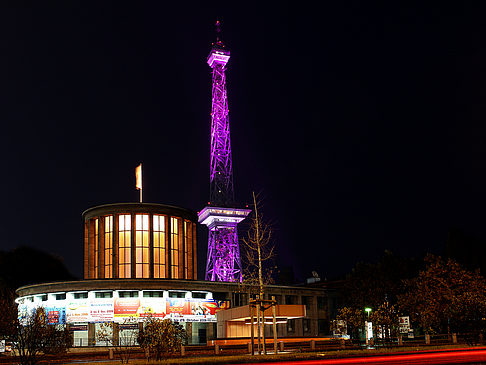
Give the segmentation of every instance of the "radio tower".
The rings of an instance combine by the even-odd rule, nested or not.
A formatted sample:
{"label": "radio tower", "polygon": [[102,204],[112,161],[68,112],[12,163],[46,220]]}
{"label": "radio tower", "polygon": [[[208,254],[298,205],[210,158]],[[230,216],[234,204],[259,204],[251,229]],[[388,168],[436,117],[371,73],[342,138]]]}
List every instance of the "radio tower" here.
{"label": "radio tower", "polygon": [[207,62],[212,69],[212,94],[211,127],[210,180],[210,204],[199,213],[199,222],[208,226],[209,230],[207,261],[205,279],[211,281],[237,282],[241,281],[242,277],[237,229],[237,224],[244,220],[251,210],[234,208],[234,198],[232,164],[227,94],[225,72],[225,67],[230,57],[230,52],[226,49],[220,37],[220,22],[216,21],[217,41],[212,46]]}

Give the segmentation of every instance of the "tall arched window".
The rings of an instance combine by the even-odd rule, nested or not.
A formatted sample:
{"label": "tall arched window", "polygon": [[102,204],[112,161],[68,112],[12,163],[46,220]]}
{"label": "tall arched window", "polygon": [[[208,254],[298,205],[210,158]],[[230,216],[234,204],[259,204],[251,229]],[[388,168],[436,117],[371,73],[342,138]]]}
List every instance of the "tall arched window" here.
{"label": "tall arched window", "polygon": [[131,278],[131,215],[127,214],[128,215],[119,215],[118,234],[118,242],[119,250],[118,248],[119,260],[119,278]]}
{"label": "tall arched window", "polygon": [[104,221],[105,221],[104,238],[104,263],[105,269],[104,268],[105,278],[113,278],[113,264],[112,260],[113,254],[113,216],[112,215],[108,216],[105,216]]}
{"label": "tall arched window", "polygon": [[166,278],[166,261],[165,257],[166,253],[166,232],[165,225],[166,217],[162,215],[154,215],[153,218],[153,241],[154,239],[153,248],[154,274],[154,278]]}
{"label": "tall arched window", "polygon": [[179,248],[180,250],[179,243],[179,230],[178,223],[179,219],[177,218],[171,217],[171,278],[178,279],[179,277]]}
{"label": "tall arched window", "polygon": [[137,214],[135,217],[135,226],[136,230],[135,235],[136,263],[136,278],[149,278],[149,214]]}

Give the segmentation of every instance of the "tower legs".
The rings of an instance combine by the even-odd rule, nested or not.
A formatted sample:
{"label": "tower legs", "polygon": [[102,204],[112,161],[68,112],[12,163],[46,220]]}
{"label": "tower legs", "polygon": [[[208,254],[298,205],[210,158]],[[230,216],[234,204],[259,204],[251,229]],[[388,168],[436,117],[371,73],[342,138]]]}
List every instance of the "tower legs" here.
{"label": "tower legs", "polygon": [[208,250],[206,273],[206,280],[213,281],[235,282],[239,282],[242,278],[238,237],[237,231],[236,227],[220,227],[209,231]]}

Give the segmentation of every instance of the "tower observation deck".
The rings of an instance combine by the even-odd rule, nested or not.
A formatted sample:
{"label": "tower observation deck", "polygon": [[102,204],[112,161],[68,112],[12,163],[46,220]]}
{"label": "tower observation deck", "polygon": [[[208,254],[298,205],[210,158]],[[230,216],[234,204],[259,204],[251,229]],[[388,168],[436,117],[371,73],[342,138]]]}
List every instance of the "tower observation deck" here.
{"label": "tower observation deck", "polygon": [[223,281],[230,282],[241,281],[241,267],[237,228],[237,224],[244,220],[251,210],[234,208],[234,195],[228,102],[225,71],[227,63],[230,57],[230,53],[220,39],[219,20],[216,24],[217,30],[217,41],[213,45],[206,62],[212,69],[212,93],[211,126],[210,180],[210,206],[204,208],[199,214],[199,222],[208,226],[209,231],[206,273],[205,279],[212,281]]}

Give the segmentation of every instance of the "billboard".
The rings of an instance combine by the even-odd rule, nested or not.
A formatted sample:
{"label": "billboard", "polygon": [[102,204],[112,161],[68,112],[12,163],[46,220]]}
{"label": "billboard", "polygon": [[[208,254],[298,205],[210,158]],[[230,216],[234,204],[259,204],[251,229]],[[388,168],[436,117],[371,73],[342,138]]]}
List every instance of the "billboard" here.
{"label": "billboard", "polygon": [[63,306],[46,306],[45,309],[47,321],[48,324],[66,324],[66,308]]}
{"label": "billboard", "polygon": [[114,315],[114,308],[113,301],[110,297],[109,299],[98,299],[90,300],[89,304],[90,322],[109,322],[113,321]]}
{"label": "billboard", "polygon": [[183,322],[216,322],[216,312],[229,308],[229,301],[222,301],[180,298],[116,298],[114,301],[114,321],[121,322],[127,318],[134,317],[141,319],[150,316],[157,318],[168,318]]}
{"label": "billboard", "polygon": [[73,300],[66,303],[66,311],[67,323],[84,322],[90,322],[90,312],[89,303],[87,299],[79,299],[77,300]]}
{"label": "billboard", "polygon": [[48,324],[63,324],[107,322],[114,322],[122,323],[131,318],[141,321],[148,316],[162,319],[167,318],[182,322],[216,322],[216,313],[230,307],[229,301],[222,301],[202,299],[170,298],[140,298],[103,298],[75,299],[67,300],[62,304],[57,301],[46,301],[41,304],[27,303],[19,305],[19,317],[26,316],[32,313],[35,308],[39,304],[45,308]]}

